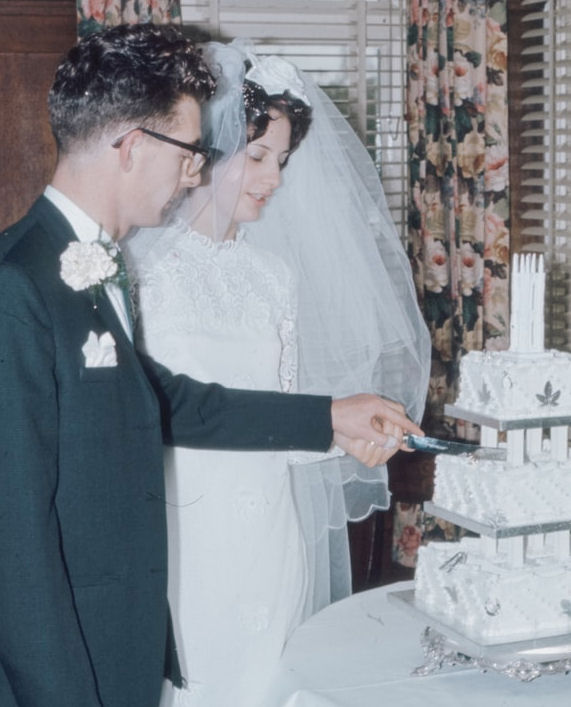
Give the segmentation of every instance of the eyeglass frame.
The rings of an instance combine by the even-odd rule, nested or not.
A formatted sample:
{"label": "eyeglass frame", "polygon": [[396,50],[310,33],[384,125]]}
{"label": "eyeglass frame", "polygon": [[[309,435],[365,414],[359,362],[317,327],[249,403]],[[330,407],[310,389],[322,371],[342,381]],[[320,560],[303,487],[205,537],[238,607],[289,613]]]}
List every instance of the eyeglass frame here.
{"label": "eyeglass frame", "polygon": [[189,177],[199,173],[209,159],[211,155],[208,149],[198,145],[181,141],[163,134],[141,126],[133,128],[123,135],[112,141],[112,148],[119,148],[122,142],[128,133],[138,130],[147,135],[161,141],[192,152],[194,157],[202,156],[203,160],[196,170]]}

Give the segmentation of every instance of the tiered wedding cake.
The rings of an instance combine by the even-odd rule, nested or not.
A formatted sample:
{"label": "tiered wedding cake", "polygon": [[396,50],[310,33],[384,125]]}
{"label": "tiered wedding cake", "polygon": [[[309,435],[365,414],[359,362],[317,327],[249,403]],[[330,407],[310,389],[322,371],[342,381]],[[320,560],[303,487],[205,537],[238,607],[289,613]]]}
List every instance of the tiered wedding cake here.
{"label": "tiered wedding cake", "polygon": [[460,393],[455,405],[447,407],[447,414],[481,424],[481,444],[498,447],[498,430],[507,430],[506,461],[500,461],[441,455],[437,457],[433,500],[424,509],[481,535],[465,538],[458,543],[432,543],[420,548],[415,579],[414,602],[417,608],[479,644],[497,644],[571,633],[571,570],[570,547],[571,507],[571,462],[568,449],[568,432],[571,421],[571,354],[543,350],[543,317],[544,277],[542,257],[528,256],[513,259],[511,345],[507,352],[469,352],[461,363]]}

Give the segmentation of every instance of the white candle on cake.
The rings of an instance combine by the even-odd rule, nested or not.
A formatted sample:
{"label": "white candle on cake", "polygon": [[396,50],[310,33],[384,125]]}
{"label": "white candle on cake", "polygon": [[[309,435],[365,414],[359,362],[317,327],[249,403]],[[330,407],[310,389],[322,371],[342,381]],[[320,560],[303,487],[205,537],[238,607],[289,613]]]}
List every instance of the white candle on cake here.
{"label": "white candle on cake", "polygon": [[536,298],[537,282],[536,272],[537,266],[537,258],[535,253],[530,256],[530,315],[530,328],[529,351],[536,351],[537,335],[537,302]]}
{"label": "white candle on cake", "polygon": [[544,337],[544,331],[545,327],[544,320],[545,294],[545,274],[544,257],[541,253],[538,258],[538,274],[537,297],[537,313],[538,351],[543,351],[545,346]]}
{"label": "white candle on cake", "polygon": [[519,348],[518,334],[519,330],[519,288],[520,284],[519,275],[519,258],[517,254],[512,257],[511,283],[510,324],[510,350],[517,351]]}
{"label": "white candle on cake", "polygon": [[523,284],[524,292],[525,308],[524,310],[527,314],[524,327],[525,333],[523,342],[524,346],[524,351],[529,351],[531,348],[531,342],[533,315],[533,290],[532,285],[533,281],[532,266],[532,255],[527,253],[525,257],[524,278]]}
{"label": "white candle on cake", "polygon": [[545,277],[544,260],[543,255],[529,254],[514,255],[512,259],[511,287],[510,328],[510,350],[516,352],[544,351],[544,317]]}

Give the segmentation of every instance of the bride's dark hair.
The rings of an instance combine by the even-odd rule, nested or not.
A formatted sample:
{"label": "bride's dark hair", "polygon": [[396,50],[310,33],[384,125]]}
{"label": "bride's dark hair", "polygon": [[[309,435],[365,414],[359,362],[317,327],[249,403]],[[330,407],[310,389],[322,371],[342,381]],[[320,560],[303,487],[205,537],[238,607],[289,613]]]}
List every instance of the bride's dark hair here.
{"label": "bride's dark hair", "polygon": [[[283,93],[270,95],[258,84],[249,80],[245,80],[242,87],[247,125],[253,127],[253,131],[248,131],[248,143],[264,135],[272,118],[270,112],[272,108],[287,118],[291,125],[290,154],[294,152],[307,133],[311,123],[312,108],[299,99],[295,97],[287,90]],[[286,160],[282,167],[288,164]]]}

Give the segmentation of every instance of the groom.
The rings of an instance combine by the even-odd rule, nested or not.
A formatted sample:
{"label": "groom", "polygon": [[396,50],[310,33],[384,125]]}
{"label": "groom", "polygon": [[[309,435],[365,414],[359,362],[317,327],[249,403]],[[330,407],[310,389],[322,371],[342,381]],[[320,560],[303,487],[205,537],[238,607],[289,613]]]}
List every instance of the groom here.
{"label": "groom", "polygon": [[[124,277],[118,249],[110,237],[122,238],[132,226],[156,226],[182,190],[199,184],[204,151],[200,146],[200,103],[211,96],[215,84],[197,51],[174,29],[145,25],[112,29],[83,40],[60,65],[49,97],[50,117],[58,149],[58,162],[52,183],[23,219],[0,236],[0,705],[7,707],[157,707],[163,675],[181,684],[166,602],[166,543],[162,456],[162,442],[193,447],[243,450],[300,448],[325,451],[334,440],[369,465],[381,464],[395,452],[404,431],[420,432],[398,405],[369,394],[333,401],[325,397],[229,390],[175,375],[133,350],[130,311],[123,295]],[[373,427],[372,420],[384,426],[383,432]]]}

